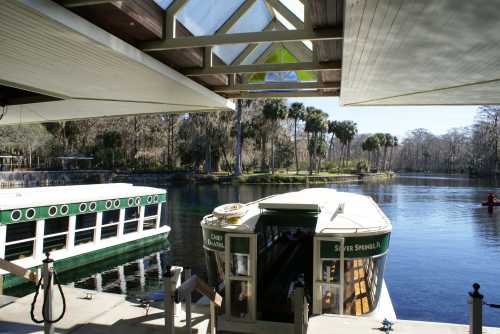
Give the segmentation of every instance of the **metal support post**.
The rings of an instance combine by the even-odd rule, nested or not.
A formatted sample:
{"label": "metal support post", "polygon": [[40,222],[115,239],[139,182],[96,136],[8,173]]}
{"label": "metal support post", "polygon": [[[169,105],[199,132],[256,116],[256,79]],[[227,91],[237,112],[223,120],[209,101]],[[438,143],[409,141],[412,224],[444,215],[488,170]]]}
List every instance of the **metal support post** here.
{"label": "metal support post", "polygon": [[55,330],[54,324],[46,320],[53,319],[53,285],[54,281],[53,272],[53,260],[49,258],[49,256],[47,253],[47,258],[43,260],[43,279],[44,301],[43,308],[42,312],[44,320],[44,334],[54,334]]}
{"label": "metal support post", "polygon": [[[186,326],[187,332],[190,334],[192,333],[191,314],[191,293],[189,293],[186,297],[185,306]],[[184,268],[185,274],[185,281],[189,280],[191,277],[191,269],[190,267],[186,267]]]}
{"label": "metal support post", "polygon": [[469,293],[469,334],[482,334],[482,318],[483,296],[479,292],[480,285],[478,283],[474,283],[473,286],[474,291]]}
{"label": "metal support post", "polygon": [[172,274],[170,266],[168,266],[164,275],[163,282],[165,295],[164,300],[165,322],[166,334],[174,334],[175,327],[174,324],[174,297],[172,289]]}
{"label": "metal support post", "polygon": [[297,287],[294,292],[294,297],[293,295],[294,301],[294,334],[304,334],[305,325],[304,322],[305,318],[304,311],[304,287]]}

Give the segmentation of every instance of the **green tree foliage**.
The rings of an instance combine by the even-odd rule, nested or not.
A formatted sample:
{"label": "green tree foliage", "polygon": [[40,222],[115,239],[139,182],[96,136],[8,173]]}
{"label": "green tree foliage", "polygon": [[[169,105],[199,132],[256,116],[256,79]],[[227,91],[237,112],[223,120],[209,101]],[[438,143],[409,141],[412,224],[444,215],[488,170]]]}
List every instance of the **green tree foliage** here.
{"label": "green tree foliage", "polygon": [[[322,155],[319,154],[323,151],[322,147],[325,140],[324,136],[327,130],[327,119],[328,115],[321,110],[313,107],[307,107],[305,114],[305,131],[307,134],[308,141],[309,163],[309,174],[312,174],[315,169],[315,165],[319,171],[321,162]],[[326,153],[326,149],[324,150]]]}
{"label": "green tree foliage", "polygon": [[287,115],[287,109],[286,105],[282,99],[270,99],[265,101],[262,111],[264,118],[267,122],[269,122],[271,134],[271,171],[274,175],[275,169],[275,152],[274,148],[277,135],[279,121],[285,119]]}

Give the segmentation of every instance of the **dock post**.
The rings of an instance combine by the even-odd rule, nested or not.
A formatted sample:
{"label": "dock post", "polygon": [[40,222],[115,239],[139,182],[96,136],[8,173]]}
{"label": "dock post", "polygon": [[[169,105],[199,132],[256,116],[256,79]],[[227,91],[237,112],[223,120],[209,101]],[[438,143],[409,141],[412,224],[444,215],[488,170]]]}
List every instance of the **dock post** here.
{"label": "dock post", "polygon": [[296,287],[294,293],[293,299],[294,309],[294,334],[305,334],[305,316],[304,311],[305,313],[304,306],[305,306],[304,299],[304,287]]}
{"label": "dock post", "polygon": [[215,303],[212,301],[210,301],[210,334],[216,334],[216,312]]}
{"label": "dock post", "polygon": [[[191,316],[191,293],[189,293],[187,297],[186,295],[185,308],[186,324],[187,332],[190,334],[192,333]],[[190,267],[186,267],[184,268],[185,274],[185,281],[189,280],[191,277],[191,269]]]}
{"label": "dock post", "polygon": [[174,334],[175,327],[174,324],[174,296],[172,292],[172,276],[171,267],[167,266],[164,276],[163,282],[164,286],[164,291],[165,293],[164,302],[165,322],[166,334]]}
{"label": "dock post", "polygon": [[43,308],[42,312],[44,320],[44,334],[54,334],[55,331],[54,324],[48,321],[48,320],[53,318],[53,281],[53,260],[49,258],[49,253],[43,261],[43,281],[44,299]]}
{"label": "dock post", "polygon": [[478,283],[474,283],[473,286],[474,291],[469,293],[469,334],[482,334],[482,318],[483,296],[479,292],[480,285]]}

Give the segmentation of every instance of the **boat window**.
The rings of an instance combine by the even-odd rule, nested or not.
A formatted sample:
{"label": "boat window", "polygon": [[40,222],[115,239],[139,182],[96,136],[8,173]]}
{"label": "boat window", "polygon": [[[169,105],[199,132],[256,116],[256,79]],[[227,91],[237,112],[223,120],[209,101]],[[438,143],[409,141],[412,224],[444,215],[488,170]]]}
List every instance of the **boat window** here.
{"label": "boat window", "polygon": [[230,282],[231,296],[231,315],[236,318],[240,318],[242,319],[246,318],[249,314],[249,305],[248,298],[250,294],[249,281],[234,281],[234,280]]}
{"label": "boat window", "polygon": [[96,224],[97,213],[90,213],[89,214],[85,214],[79,215],[76,216],[76,229],[78,230],[80,229],[94,227]]}
{"label": "boat window", "polygon": [[135,219],[139,218],[139,207],[133,207],[129,208],[126,208],[125,211],[125,220],[128,220]]}
{"label": "boat window", "polygon": [[67,238],[68,235],[69,217],[62,217],[58,218],[45,219],[44,231],[43,252],[51,252],[57,250],[66,248]]}
{"label": "boat window", "polygon": [[231,274],[237,276],[248,276],[249,274],[249,256],[246,254],[232,254],[230,267],[231,265]]}
{"label": "boat window", "polygon": [[103,226],[101,230],[101,239],[105,239],[109,238],[116,237],[118,233],[118,226],[116,225],[110,225],[112,226],[106,225],[108,226]]}
{"label": "boat window", "polygon": [[340,314],[339,309],[340,287],[337,285],[324,283],[320,285],[321,296],[322,310],[323,313]]}
{"label": "boat window", "polygon": [[211,286],[215,287],[219,287],[223,283],[224,279],[225,261],[225,256],[224,252],[220,251],[216,251],[205,249],[206,262],[207,266],[208,282]]}
{"label": "boat window", "polygon": [[34,242],[36,234],[36,221],[29,221],[31,222],[26,222],[7,225],[6,239],[5,250],[5,260],[11,261],[24,258],[33,256],[34,250]]}
{"label": "boat window", "polygon": [[385,259],[385,255],[374,258],[365,258],[346,260],[344,268],[344,314],[353,315],[361,315],[371,312],[376,308],[381,291],[383,278],[382,277],[384,269]]}
{"label": "boat window", "polygon": [[147,230],[154,229],[156,228],[157,218],[155,217],[152,218],[144,219],[143,228],[143,230]]}
{"label": "boat window", "polygon": [[96,220],[98,215],[95,213],[90,213],[88,214],[77,215],[76,218],[75,246],[80,244],[89,243],[94,241]]}
{"label": "boat window", "polygon": [[332,283],[340,283],[340,260],[323,260],[322,263],[322,280],[323,282]]}
{"label": "boat window", "polygon": [[158,204],[151,204],[153,205],[149,205],[145,206],[145,217],[156,216],[158,213]]}
{"label": "boat window", "polygon": [[130,207],[132,208],[125,208],[125,213],[124,234],[132,233],[137,232],[139,223],[139,218],[140,214],[139,207]]}
{"label": "boat window", "polygon": [[106,225],[111,224],[118,223],[120,218],[120,210],[118,209],[116,210],[104,211],[103,214],[102,221],[102,225]]}
{"label": "boat window", "polygon": [[128,222],[127,221],[124,225],[124,234],[132,233],[137,232],[138,228],[138,221],[136,220]]}
{"label": "boat window", "polygon": [[118,235],[118,226],[120,218],[120,211],[121,210],[117,209],[116,210],[112,210],[103,212],[102,222],[101,235],[101,239],[105,239],[115,237]]}

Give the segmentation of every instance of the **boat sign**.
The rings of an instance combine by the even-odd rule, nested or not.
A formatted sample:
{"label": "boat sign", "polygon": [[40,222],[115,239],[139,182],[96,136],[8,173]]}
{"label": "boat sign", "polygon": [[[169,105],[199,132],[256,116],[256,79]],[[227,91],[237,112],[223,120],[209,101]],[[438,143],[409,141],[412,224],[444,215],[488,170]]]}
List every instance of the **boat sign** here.
{"label": "boat sign", "polygon": [[216,230],[205,229],[204,227],[203,232],[203,242],[205,247],[216,251],[224,251],[225,249],[225,232],[224,232]]}
{"label": "boat sign", "polygon": [[[344,240],[344,258],[356,258],[369,257],[385,253],[388,249],[390,237],[390,233],[385,234],[361,237],[346,237]],[[320,242],[320,258],[340,258],[340,249],[341,245],[340,241],[327,241],[325,240]]]}

